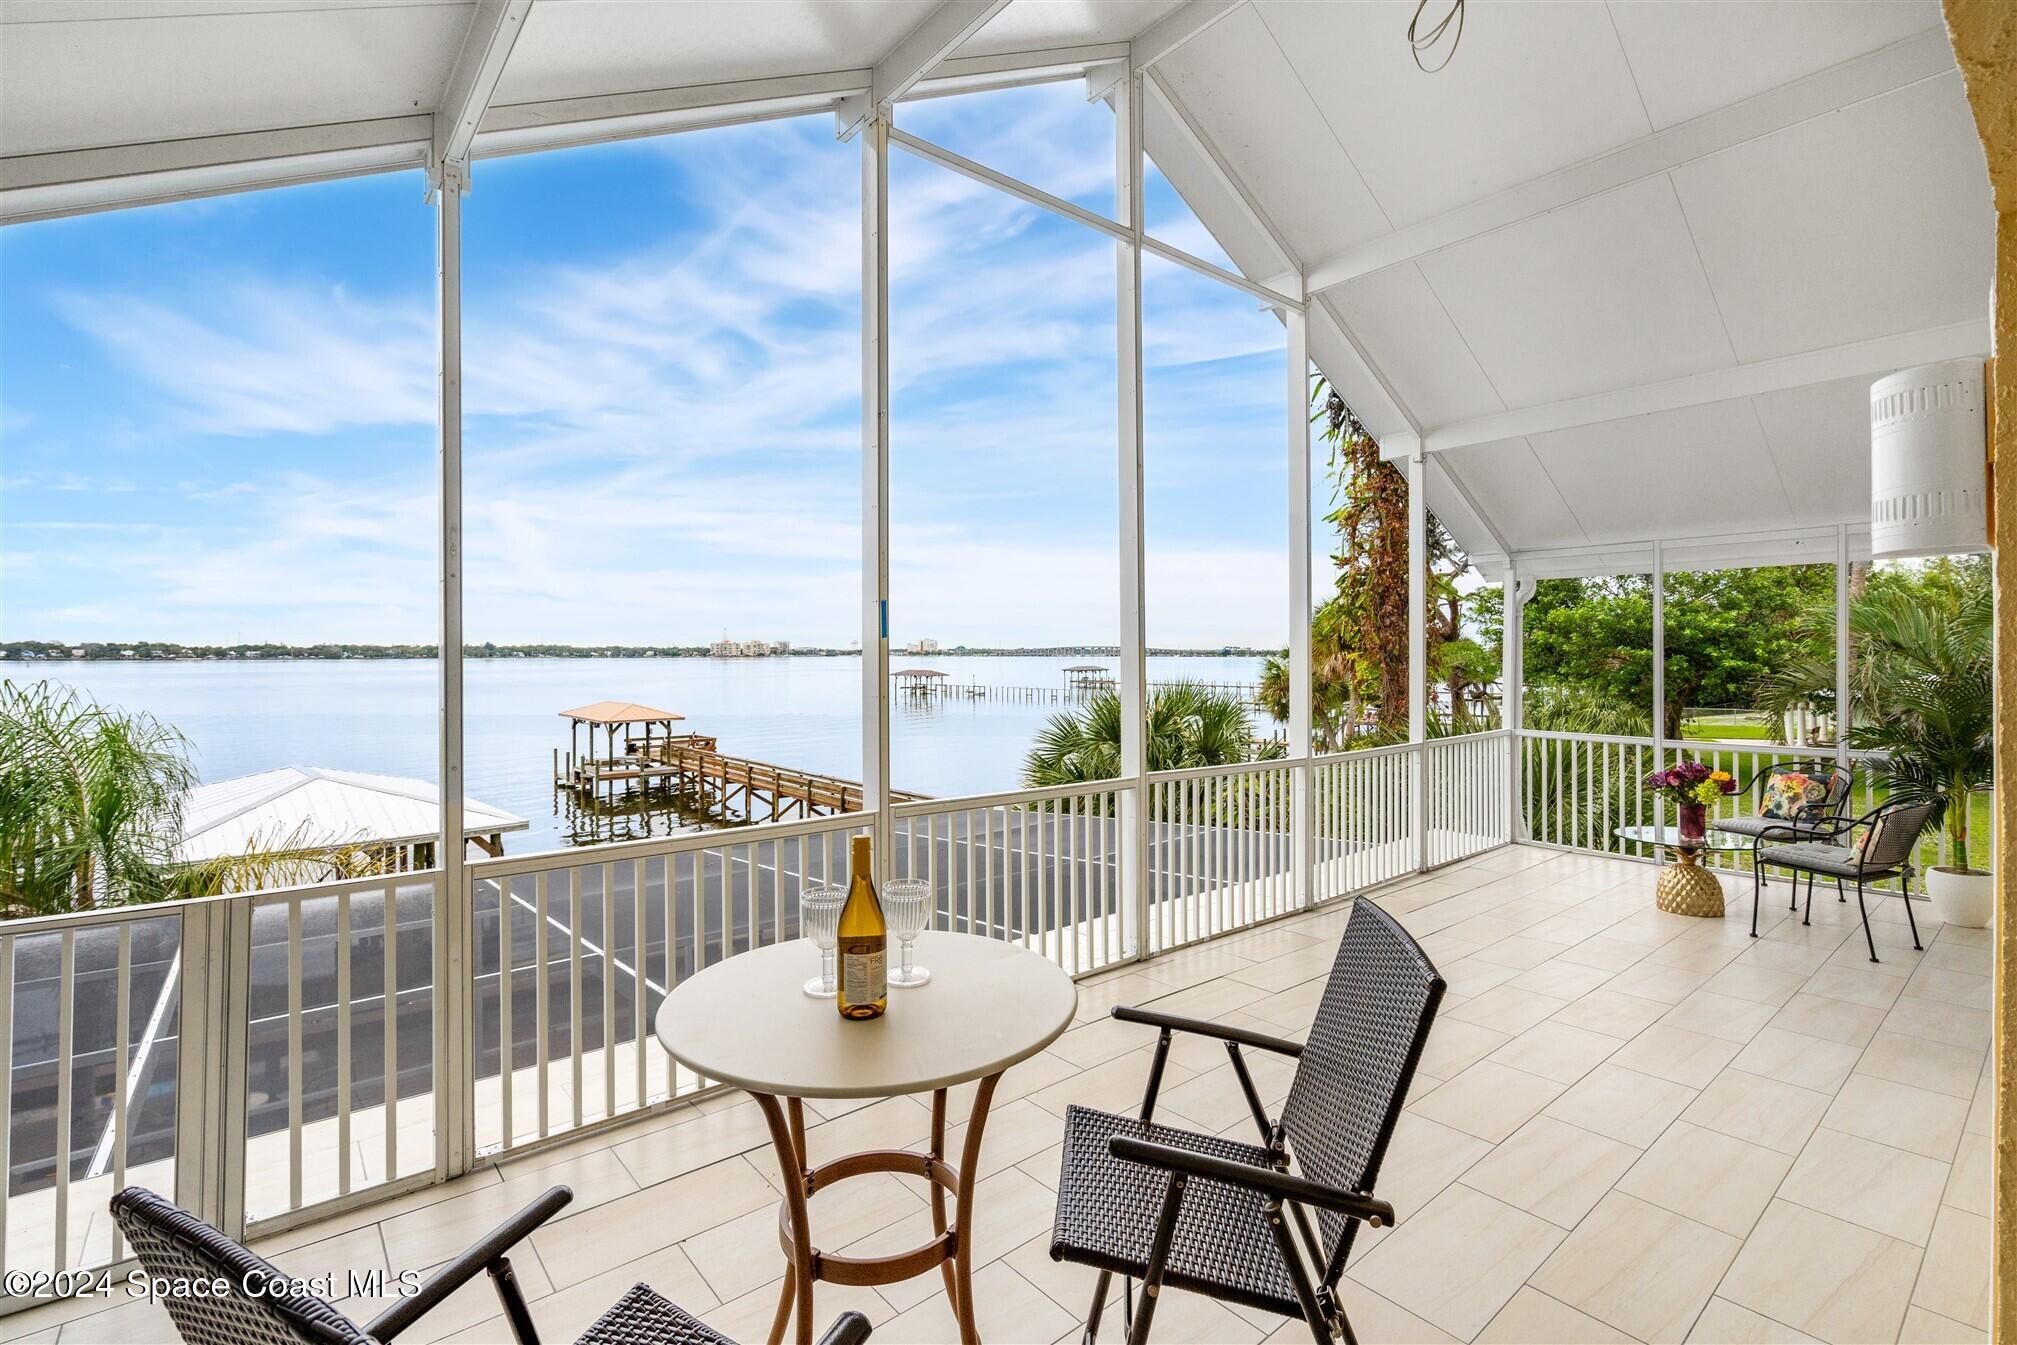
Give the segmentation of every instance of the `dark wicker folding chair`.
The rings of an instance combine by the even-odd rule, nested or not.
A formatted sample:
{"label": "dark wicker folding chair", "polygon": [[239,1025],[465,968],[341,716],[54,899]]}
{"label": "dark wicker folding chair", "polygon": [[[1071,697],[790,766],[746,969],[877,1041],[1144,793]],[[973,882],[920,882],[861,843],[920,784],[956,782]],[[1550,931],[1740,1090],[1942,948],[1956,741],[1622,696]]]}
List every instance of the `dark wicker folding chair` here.
{"label": "dark wicker folding chair", "polygon": [[[1392,1224],[1393,1208],[1370,1194],[1446,983],[1413,939],[1384,911],[1363,897],[1355,903],[1305,1045],[1238,1028],[1130,1007],[1115,1007],[1113,1017],[1158,1028],[1159,1036],[1139,1117],[1126,1117],[1076,1105],[1068,1108],[1051,1256],[1100,1271],[1083,1338],[1093,1341],[1113,1274],[1131,1281],[1123,1301],[1130,1345],[1146,1343],[1158,1295],[1165,1285],[1306,1320],[1317,1341],[1355,1340],[1335,1291],[1358,1223]],[[1261,1137],[1259,1146],[1155,1124],[1151,1118],[1174,1031],[1222,1040]],[[1241,1053],[1242,1046],[1294,1057],[1299,1064],[1279,1121],[1270,1122]],[[1131,1289],[1134,1278],[1143,1282],[1139,1309]]]}
{"label": "dark wicker folding chair", "polygon": [[[1858,818],[1837,819],[1819,837],[1806,829],[1767,829],[1753,841],[1754,898],[1751,936],[1757,938],[1759,892],[1763,885],[1762,870],[1768,866],[1791,870],[1793,890],[1790,909],[1800,908],[1799,879],[1805,874],[1807,902],[1802,924],[1810,924],[1814,877],[1833,877],[1840,899],[1846,901],[1845,881],[1853,881],[1871,962],[1879,962],[1864,897],[1866,886],[1887,878],[1899,877],[1915,951],[1922,950],[1909,892],[1915,850],[1921,835],[1942,806],[1938,801],[1917,802],[1895,801],[1880,806]],[[1844,842],[1857,828],[1872,828],[1870,838],[1859,847]]]}
{"label": "dark wicker folding chair", "polygon": [[1800,806],[1791,817],[1769,816],[1755,810],[1752,814],[1715,819],[1711,827],[1725,833],[1755,839],[1768,830],[1782,837],[1789,833],[1808,839],[1823,837],[1842,817],[1853,791],[1854,769],[1849,765],[1837,766],[1833,761],[1819,758],[1776,761],[1763,765],[1739,786],[1738,794],[1751,794],[1762,804],[1763,785],[1775,774],[1795,771],[1824,778],[1827,792],[1822,799]]}
{"label": "dark wicker folding chair", "polygon": [[[538,1345],[538,1337],[506,1252],[573,1199],[569,1187],[555,1186],[423,1282],[414,1296],[402,1298],[362,1327],[228,1236],[153,1192],[131,1186],[111,1198],[110,1211],[148,1275],[167,1284],[161,1300],[186,1345],[384,1345],[481,1272],[490,1274],[518,1345]],[[640,1283],[633,1286],[579,1338],[577,1345],[733,1345],[728,1340]],[[868,1321],[856,1312],[843,1313],[822,1337],[821,1345],[860,1345],[871,1335]],[[217,1296],[177,1291],[194,1284],[222,1284],[227,1291]]]}

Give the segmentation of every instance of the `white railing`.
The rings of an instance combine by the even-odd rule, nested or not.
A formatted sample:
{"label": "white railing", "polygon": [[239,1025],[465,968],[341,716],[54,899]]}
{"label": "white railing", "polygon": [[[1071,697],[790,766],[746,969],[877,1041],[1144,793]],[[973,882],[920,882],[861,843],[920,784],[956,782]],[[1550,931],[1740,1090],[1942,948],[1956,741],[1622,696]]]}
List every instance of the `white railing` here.
{"label": "white railing", "polygon": [[873,822],[867,814],[848,814],[758,827],[474,862],[468,866],[474,927],[474,1128],[478,1154],[499,1154],[650,1109],[703,1087],[705,1082],[673,1063],[651,1036],[652,1016],[673,985],[734,954],[798,937],[798,896],[802,886],[846,879],[848,840]]}
{"label": "white railing", "polygon": [[1123,802],[1132,799],[1132,785],[1110,781],[956,799],[917,800],[894,807],[889,875],[924,880],[933,886],[933,928],[1020,942],[1078,976],[1136,956],[1121,895]]}
{"label": "white railing", "polygon": [[[0,1269],[76,1271],[115,1265],[127,1256],[105,1209],[121,1184],[148,1185],[233,1233],[276,1231],[453,1176],[485,1157],[519,1152],[662,1107],[707,1085],[657,1050],[650,1023],[666,993],[701,967],[796,936],[800,886],[845,879],[849,838],[877,825],[866,813],[470,862],[460,900],[446,903],[439,870],[240,895],[31,918],[0,925],[0,1167],[10,1177],[0,1215]],[[1021,942],[1077,976],[1233,932],[1501,843],[1508,810],[1509,738],[1497,733],[1296,760],[1272,760],[988,796],[900,802],[888,811],[885,874],[932,882],[935,927]],[[1418,788],[1428,825],[1421,838],[1409,826]]]}
{"label": "white railing", "polygon": [[29,918],[0,925],[0,1171],[8,1179],[0,1219],[0,1269],[61,1272],[115,1265],[127,1251],[106,1210],[110,1194],[131,1183],[162,1191],[228,1229],[284,1225],[433,1178],[436,1168],[434,937],[439,873],[428,871],[256,893]]}
{"label": "white railing", "polygon": [[[1672,809],[1650,798],[1639,783],[1655,766],[1655,744],[1652,738],[1526,731],[1521,733],[1523,839],[1542,844],[1642,858],[1653,858],[1651,847],[1619,839],[1615,832],[1622,827],[1673,825]],[[1666,742],[1663,763],[1697,759],[1748,784],[1758,770],[1780,761],[1833,761],[1833,747],[1746,740],[1688,740]],[[1868,753],[1850,752],[1856,771],[1846,815],[1850,819],[1868,813],[1885,799]],[[1728,796],[1709,809],[1710,820],[1753,813],[1758,796],[1753,790]],[[1921,837],[1915,861],[1920,872],[1942,860],[1946,843],[1943,833],[1931,831]],[[1722,870],[1748,872],[1752,856],[1747,849],[1711,852],[1703,862]],[[1895,881],[1878,885],[1894,889]]]}
{"label": "white railing", "polygon": [[1452,863],[1505,843],[1510,839],[1511,737],[1505,729],[1430,740],[1425,744],[1426,796],[1426,863],[1430,868]]}
{"label": "white railing", "polygon": [[1294,765],[1283,759],[1238,765],[1153,773],[1148,779],[1147,858],[1147,926],[1150,952],[1160,952],[1245,928],[1298,908],[1293,858]]}
{"label": "white railing", "polygon": [[1411,745],[1400,745],[1320,756],[1313,763],[1313,825],[1312,898],[1323,900],[1364,890],[1412,872],[1419,862],[1410,821],[1410,798],[1419,756]]}

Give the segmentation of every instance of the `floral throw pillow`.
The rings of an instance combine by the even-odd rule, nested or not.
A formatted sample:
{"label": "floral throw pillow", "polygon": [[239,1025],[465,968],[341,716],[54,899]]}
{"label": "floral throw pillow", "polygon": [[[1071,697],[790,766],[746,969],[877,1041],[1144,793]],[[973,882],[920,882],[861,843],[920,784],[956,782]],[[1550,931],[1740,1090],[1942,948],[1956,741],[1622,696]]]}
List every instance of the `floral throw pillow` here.
{"label": "floral throw pillow", "polygon": [[1872,851],[1880,844],[1888,826],[1892,824],[1892,819],[1886,816],[1879,818],[1863,831],[1854,843],[1853,854],[1858,864],[1866,864]]}
{"label": "floral throw pillow", "polygon": [[1760,794],[1759,815],[1766,818],[1795,819],[1806,806],[1823,802],[1828,797],[1828,783],[1798,770],[1770,773]]}

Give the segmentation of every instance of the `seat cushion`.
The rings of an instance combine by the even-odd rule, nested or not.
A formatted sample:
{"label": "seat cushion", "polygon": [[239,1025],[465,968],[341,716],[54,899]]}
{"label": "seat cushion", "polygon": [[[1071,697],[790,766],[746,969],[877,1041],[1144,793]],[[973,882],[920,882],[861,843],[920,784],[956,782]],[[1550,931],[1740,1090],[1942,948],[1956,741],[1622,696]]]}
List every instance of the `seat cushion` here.
{"label": "seat cushion", "polygon": [[1825,826],[1778,817],[1757,816],[1720,817],[1712,822],[1712,828],[1723,833],[1756,838],[1771,830],[1774,840],[1791,841],[1795,839],[1789,832],[1797,832],[1803,835],[1814,835],[1828,830]]}
{"label": "seat cushion", "polygon": [[[1067,1110],[1060,1181],[1051,1256],[1138,1278],[1145,1273],[1151,1242],[1169,1180],[1166,1170],[1113,1158],[1109,1141],[1122,1134],[1259,1167],[1271,1166],[1266,1149],[1074,1105]],[[1194,1176],[1188,1181],[1164,1278],[1172,1286],[1298,1318],[1302,1314],[1288,1272],[1264,1215],[1264,1198],[1255,1191]]]}
{"label": "seat cushion", "polygon": [[1787,845],[1767,845],[1761,849],[1759,858],[1763,864],[1790,867],[1843,878],[1863,877],[1868,881],[1891,875],[1891,870],[1863,870],[1856,855],[1847,848],[1822,842],[1799,842]]}
{"label": "seat cushion", "polygon": [[641,1282],[629,1290],[578,1339],[575,1345],[734,1345],[731,1341],[683,1311]]}

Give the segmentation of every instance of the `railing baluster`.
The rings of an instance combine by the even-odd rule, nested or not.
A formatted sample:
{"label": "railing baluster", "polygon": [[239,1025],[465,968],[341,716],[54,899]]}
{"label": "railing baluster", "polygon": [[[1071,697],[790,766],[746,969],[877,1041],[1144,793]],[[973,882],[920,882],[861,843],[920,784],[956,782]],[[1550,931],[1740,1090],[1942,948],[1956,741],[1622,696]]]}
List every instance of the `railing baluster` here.
{"label": "railing baluster", "polygon": [[[512,877],[506,876],[497,881],[498,901],[499,1078],[500,1084],[500,1146],[509,1150],[515,1139],[513,1120],[513,1097],[515,1077],[515,1038],[512,1009],[514,970],[511,937]],[[340,1035],[347,1030],[347,1022],[340,1020]],[[339,910],[340,921],[347,921],[347,911]],[[347,1166],[344,1175],[347,1183]]]}
{"label": "railing baluster", "polygon": [[[645,860],[632,859],[633,919],[633,966],[632,970],[633,1016],[632,1026],[636,1063],[636,1084],[635,1103],[640,1108],[647,1104],[648,1097],[647,1012],[647,906]],[[799,837],[798,842],[802,862],[803,837]],[[780,880],[779,900],[782,905],[783,894]]]}
{"label": "railing baluster", "polygon": [[383,889],[382,918],[384,929],[382,1004],[384,1147],[384,1180],[389,1181],[397,1177],[398,1027],[398,1008],[397,888],[395,882],[388,882]]}
{"label": "railing baluster", "polygon": [[52,1269],[60,1272],[69,1265],[68,1242],[69,1194],[71,1178],[71,1119],[74,1058],[75,930],[66,927],[59,936],[58,1026],[55,1167],[56,1183]]}
{"label": "railing baluster", "polygon": [[13,1071],[14,943],[13,936],[0,934],[0,1271],[6,1270],[11,1179],[6,1175],[12,1172],[11,1138],[13,1107]]}
{"label": "railing baluster", "polygon": [[550,1028],[549,951],[549,872],[541,869],[536,875],[535,905],[534,966],[537,978],[535,986],[535,1057],[538,1136],[544,1139],[550,1132],[550,1074],[549,1051]]}
{"label": "railing baluster", "polygon": [[[601,1005],[605,1116],[613,1116],[616,1112],[615,1088],[616,1084],[615,998],[616,960],[614,865],[606,862],[601,865],[602,913],[600,924],[601,944]],[[754,921],[755,895],[752,891],[752,917]]]}
{"label": "railing baluster", "polygon": [[[131,922],[123,921],[117,927],[115,989],[115,1057],[114,1102],[111,1120],[113,1136],[113,1188],[115,1192],[125,1188],[128,1135],[127,1112],[129,1103],[127,1078],[129,1066],[131,1018]],[[124,1259],[123,1236],[115,1221],[112,1230],[111,1261],[116,1263]],[[6,1166],[0,1164],[0,1203],[4,1203],[8,1183]]]}
{"label": "railing baluster", "polygon": [[584,1068],[582,1034],[582,997],[581,926],[585,892],[584,869],[569,869],[569,907],[568,930],[569,958],[569,1003],[571,1098],[573,1126],[578,1129],[584,1122]]}
{"label": "railing baluster", "polygon": [[303,1203],[303,1097],[302,914],[303,898],[297,897],[287,903],[287,970],[288,1116],[289,1210],[300,1209]]}

